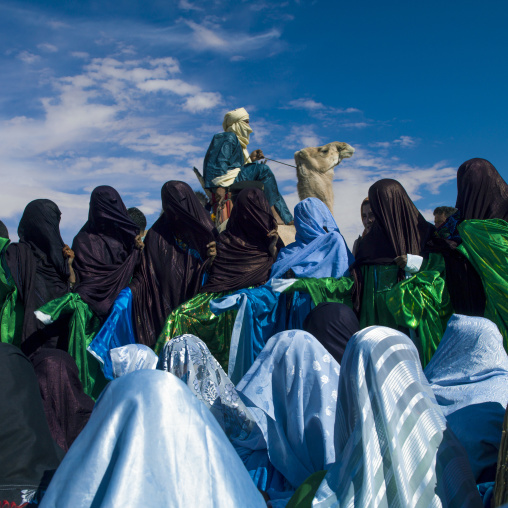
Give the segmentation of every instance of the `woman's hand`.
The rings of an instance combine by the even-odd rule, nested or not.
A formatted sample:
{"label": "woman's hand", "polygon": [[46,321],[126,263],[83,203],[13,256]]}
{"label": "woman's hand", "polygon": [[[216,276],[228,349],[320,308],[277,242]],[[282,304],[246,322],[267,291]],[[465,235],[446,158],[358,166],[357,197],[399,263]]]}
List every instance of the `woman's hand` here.
{"label": "woman's hand", "polygon": [[397,266],[403,270],[406,268],[407,264],[407,255],[403,255],[395,258],[394,261],[397,265]]}
{"label": "woman's hand", "polygon": [[257,149],[250,154],[250,158],[251,162],[254,162],[258,160],[264,159],[265,157],[262,150],[261,149]]}
{"label": "woman's hand", "polygon": [[211,259],[211,263],[213,263],[214,260],[217,255],[216,241],[213,241],[209,243],[208,243],[206,247],[207,247],[207,257]]}
{"label": "woman's hand", "polygon": [[278,253],[277,247],[276,245],[278,241],[279,237],[278,232],[276,229],[270,231],[267,235],[268,238],[270,238],[270,242],[268,248],[269,251],[273,259],[276,260]]}
{"label": "woman's hand", "polygon": [[66,244],[65,244],[62,250],[62,253],[63,255],[68,261],[69,266],[71,266],[74,260],[75,256],[74,251]]}
{"label": "woman's hand", "polygon": [[144,244],[140,233],[135,238],[134,240],[135,244],[135,248],[141,251],[144,249]]}

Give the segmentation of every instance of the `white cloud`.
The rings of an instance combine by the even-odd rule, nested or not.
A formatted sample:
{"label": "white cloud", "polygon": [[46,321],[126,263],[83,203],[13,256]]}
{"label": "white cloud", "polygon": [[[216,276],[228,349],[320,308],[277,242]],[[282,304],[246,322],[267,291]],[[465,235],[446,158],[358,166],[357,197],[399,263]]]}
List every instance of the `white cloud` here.
{"label": "white cloud", "polygon": [[382,148],[387,149],[392,147],[397,146],[404,148],[413,148],[418,145],[420,140],[410,136],[404,135],[392,141],[376,142],[370,143],[369,146],[376,148]]}
{"label": "white cloud", "polygon": [[292,126],[290,134],[286,137],[285,141],[289,146],[291,148],[298,150],[308,147],[313,147],[322,145],[320,137],[316,133],[313,126]]}
{"label": "white cloud", "polygon": [[220,104],[221,104],[222,100],[220,93],[210,92],[202,92],[197,94],[186,99],[183,109],[184,109],[193,113],[198,113],[215,107]]}
{"label": "white cloud", "polygon": [[28,51],[23,51],[18,54],[18,58],[23,61],[23,62],[28,64],[32,64],[40,60],[40,56],[32,53]]}
{"label": "white cloud", "polygon": [[183,10],[194,10],[199,11],[204,10],[200,7],[199,7],[192,3],[187,0],[179,0],[178,7]]}
{"label": "white cloud", "polygon": [[344,108],[339,108],[326,105],[322,103],[309,98],[298,98],[290,101],[284,109],[299,109],[306,110],[311,113],[318,113],[317,116],[321,116],[324,112],[328,115],[361,113],[361,110],[352,107]]}
{"label": "white cloud", "polygon": [[55,45],[48,43],[41,43],[36,46],[41,50],[44,51],[51,53],[57,52],[59,50],[58,49]]}

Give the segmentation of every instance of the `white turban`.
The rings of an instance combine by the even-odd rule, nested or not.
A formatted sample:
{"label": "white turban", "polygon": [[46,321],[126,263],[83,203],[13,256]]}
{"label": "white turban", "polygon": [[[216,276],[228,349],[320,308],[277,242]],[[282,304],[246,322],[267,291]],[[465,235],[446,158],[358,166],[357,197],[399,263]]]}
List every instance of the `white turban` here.
{"label": "white turban", "polygon": [[246,148],[249,143],[249,139],[250,135],[253,131],[250,126],[245,120],[249,120],[249,115],[244,108],[238,108],[227,113],[224,118],[223,123],[223,130],[229,132],[234,132],[237,136],[243,150],[244,156],[244,164],[250,162],[250,156]]}

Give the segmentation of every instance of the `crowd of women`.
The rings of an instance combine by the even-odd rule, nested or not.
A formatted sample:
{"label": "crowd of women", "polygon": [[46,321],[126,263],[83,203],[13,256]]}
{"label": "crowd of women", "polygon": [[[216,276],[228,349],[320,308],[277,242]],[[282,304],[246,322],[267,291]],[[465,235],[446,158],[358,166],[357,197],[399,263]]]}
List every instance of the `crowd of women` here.
{"label": "crowd of women", "polygon": [[503,422],[508,401],[508,186],[491,163],[483,159],[470,159],[457,170],[457,211],[437,228],[425,220],[399,182],[385,178],[373,184],[360,208],[365,229],[351,253],[330,210],[316,198],[305,199],[294,208],[295,242],[285,247],[277,235],[277,224],[262,190],[247,187],[238,194],[225,230],[219,235],[209,215],[187,183],[169,180],[161,189],[162,213],[143,239],[116,189],[103,185],[92,191],[88,220],[68,247],[59,232],[60,211],[54,202],[41,198],[28,204],[19,223],[17,244],[0,237],[0,384],[2,391],[0,438],[0,505],[56,507],[135,506],[318,507],[337,506],[499,506],[508,501],[508,439],[504,442]]}

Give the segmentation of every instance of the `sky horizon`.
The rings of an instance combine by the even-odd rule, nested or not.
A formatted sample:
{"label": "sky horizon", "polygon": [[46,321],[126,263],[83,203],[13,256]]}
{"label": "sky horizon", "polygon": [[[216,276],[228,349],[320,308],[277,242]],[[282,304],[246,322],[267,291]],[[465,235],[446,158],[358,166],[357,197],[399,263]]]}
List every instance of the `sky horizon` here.
{"label": "sky horizon", "polygon": [[[151,225],[161,210],[160,189],[165,180],[184,180],[197,190],[201,189],[191,168],[201,168],[209,141],[221,128],[224,113],[239,106],[249,110],[253,131],[249,151],[261,147],[267,157],[294,165],[293,153],[303,148],[341,140],[355,147],[355,156],[342,162],[334,171],[335,218],[350,247],[361,230],[360,205],[371,184],[382,177],[399,179],[427,220],[436,206],[454,206],[456,195],[456,171],[462,162],[474,157],[486,158],[508,179],[506,145],[508,130],[504,117],[508,101],[506,91],[508,34],[505,29],[508,5],[503,1],[447,3],[380,2],[300,1],[270,2],[180,0],[176,1],[51,1],[2,1],[0,5],[1,75],[0,118],[1,218],[15,240],[18,220],[28,202],[39,197],[55,200],[62,212],[61,234],[68,245],[87,219],[90,191],[98,185],[111,185],[119,191],[127,207],[140,207]],[[291,210],[298,201],[295,169],[269,162]]]}

